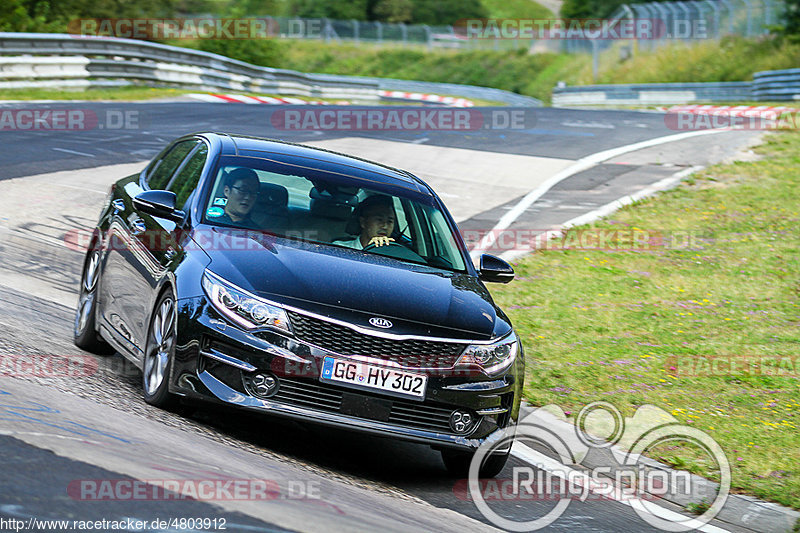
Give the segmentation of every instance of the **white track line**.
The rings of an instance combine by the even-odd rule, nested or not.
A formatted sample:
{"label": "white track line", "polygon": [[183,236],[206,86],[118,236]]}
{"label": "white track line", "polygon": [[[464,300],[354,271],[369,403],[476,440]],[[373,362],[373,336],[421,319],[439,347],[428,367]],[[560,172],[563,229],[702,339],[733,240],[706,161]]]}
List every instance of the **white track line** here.
{"label": "white track line", "polygon": [[[692,166],[660,180],[633,194],[618,199],[589,212],[569,220],[560,225],[557,229],[565,229],[571,227],[590,223],[608,215],[620,208],[660,191],[666,190],[674,185],[687,176],[699,171],[706,167],[702,166]],[[530,253],[532,250],[511,250],[500,255],[501,258],[507,261],[511,261],[522,257]]]}
{"label": "white track line", "polygon": [[[592,487],[601,487],[610,483],[611,479],[596,479],[580,471],[570,468],[551,458],[517,441],[513,444],[511,452],[514,456],[536,467],[551,473],[559,478],[574,482],[584,487],[588,487],[589,492],[596,492],[604,498],[610,498],[627,506],[631,506],[630,499],[622,496],[620,486],[612,492],[600,489],[592,489]],[[647,507],[655,517],[674,522],[679,522],[688,527],[708,533],[726,533],[727,530],[695,520],[674,511],[661,507],[651,506]]]}
{"label": "white track line", "polygon": [[71,154],[89,157],[95,158],[95,155],[90,154],[71,150],[53,147],[52,150],[58,151]]}
{"label": "white track line", "polygon": [[687,132],[648,140],[595,153],[580,159],[570,166],[552,176],[538,187],[527,194],[507,213],[501,218],[492,230],[488,232],[477,246],[471,252],[471,257],[476,258],[495,243],[498,235],[515,221],[537,200],[556,184],[577,173],[592,167],[602,162],[623,154],[663,144],[697,136],[719,133],[727,130],[720,129],[712,129],[697,131]]}

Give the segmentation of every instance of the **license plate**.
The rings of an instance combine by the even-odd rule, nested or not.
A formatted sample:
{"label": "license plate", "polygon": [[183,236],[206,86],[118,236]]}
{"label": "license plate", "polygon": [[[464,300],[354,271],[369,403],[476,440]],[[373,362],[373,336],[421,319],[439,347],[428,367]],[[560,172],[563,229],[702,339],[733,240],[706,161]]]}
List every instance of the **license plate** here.
{"label": "license plate", "polygon": [[332,357],[324,357],[320,380],[345,384],[353,387],[386,392],[391,394],[420,399],[424,398],[428,377],[424,375],[406,372],[367,364],[362,362],[339,359]]}

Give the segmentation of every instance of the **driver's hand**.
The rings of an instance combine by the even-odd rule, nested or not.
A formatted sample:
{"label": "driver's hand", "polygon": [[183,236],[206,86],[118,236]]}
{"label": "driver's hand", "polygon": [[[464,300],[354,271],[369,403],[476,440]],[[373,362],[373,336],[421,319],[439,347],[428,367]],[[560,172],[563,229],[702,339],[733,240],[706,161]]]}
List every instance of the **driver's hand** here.
{"label": "driver's hand", "polygon": [[373,245],[378,247],[388,245],[394,241],[394,239],[386,236],[376,236],[369,241],[368,246]]}

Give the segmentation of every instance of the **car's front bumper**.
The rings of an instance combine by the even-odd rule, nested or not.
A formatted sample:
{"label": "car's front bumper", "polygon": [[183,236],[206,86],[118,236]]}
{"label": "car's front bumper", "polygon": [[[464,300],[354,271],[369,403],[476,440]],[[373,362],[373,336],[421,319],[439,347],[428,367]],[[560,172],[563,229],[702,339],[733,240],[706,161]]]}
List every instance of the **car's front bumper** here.
{"label": "car's front bumper", "polygon": [[[391,397],[376,391],[348,388],[319,380],[322,358],[332,353],[280,334],[270,332],[250,333],[222,319],[204,297],[179,300],[178,342],[170,380],[170,391],[190,399],[198,399],[335,427],[442,447],[477,449],[484,441],[500,438],[504,429],[516,425],[519,411],[523,354],[520,349],[516,362],[502,375],[492,378],[475,372],[429,371],[425,400]],[[278,379],[279,389],[275,395],[267,398],[250,395],[242,377],[256,373],[266,373]],[[448,417],[455,409],[466,410],[477,418],[470,431],[458,433],[448,424]]]}

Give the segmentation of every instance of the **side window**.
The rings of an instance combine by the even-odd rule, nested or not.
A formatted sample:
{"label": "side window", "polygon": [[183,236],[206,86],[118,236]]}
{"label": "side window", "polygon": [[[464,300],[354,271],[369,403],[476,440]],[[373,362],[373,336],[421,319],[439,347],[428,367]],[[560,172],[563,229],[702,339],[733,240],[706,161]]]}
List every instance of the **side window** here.
{"label": "side window", "polygon": [[180,164],[189,153],[200,141],[194,140],[180,142],[177,144],[156,163],[147,180],[149,188],[155,190],[162,190],[166,188],[172,176]]}
{"label": "side window", "polygon": [[198,184],[208,153],[208,147],[202,142],[182,164],[178,172],[167,185],[165,189],[175,192],[177,197],[176,202],[176,206],[183,206]]}

